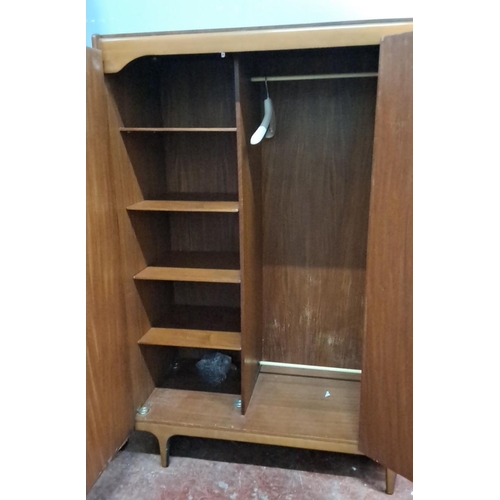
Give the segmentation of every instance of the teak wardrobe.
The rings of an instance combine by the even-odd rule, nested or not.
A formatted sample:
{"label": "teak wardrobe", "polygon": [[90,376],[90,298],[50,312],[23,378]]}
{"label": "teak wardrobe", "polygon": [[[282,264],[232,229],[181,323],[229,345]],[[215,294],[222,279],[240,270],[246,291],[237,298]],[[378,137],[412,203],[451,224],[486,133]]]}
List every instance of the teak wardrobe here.
{"label": "teak wardrobe", "polygon": [[[106,464],[133,429],[151,432],[158,438],[163,466],[168,464],[168,440],[173,434],[288,446],[367,455],[387,468],[387,491],[391,493],[396,473],[412,479],[412,21],[386,22],[140,35],[94,36],[93,49],[87,48],[87,489],[91,487]],[[212,384],[196,370],[196,363],[211,352],[229,356],[231,367],[224,382]],[[262,121],[266,84],[276,115],[275,136],[252,146],[249,139]]]}

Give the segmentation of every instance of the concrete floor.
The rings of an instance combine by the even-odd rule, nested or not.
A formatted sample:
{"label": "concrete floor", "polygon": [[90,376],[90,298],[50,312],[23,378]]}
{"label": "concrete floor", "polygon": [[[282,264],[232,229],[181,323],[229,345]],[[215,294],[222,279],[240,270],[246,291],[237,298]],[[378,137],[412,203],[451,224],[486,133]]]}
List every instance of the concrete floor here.
{"label": "concrete floor", "polygon": [[161,468],[158,446],[155,438],[148,433],[134,432],[125,446],[109,464],[87,496],[87,500],[288,500],[375,500],[379,499],[408,500],[412,498],[413,484],[398,475],[394,496],[385,495],[385,471],[381,466],[365,457],[308,450],[223,441],[178,437],[171,438],[171,460],[168,468]]}

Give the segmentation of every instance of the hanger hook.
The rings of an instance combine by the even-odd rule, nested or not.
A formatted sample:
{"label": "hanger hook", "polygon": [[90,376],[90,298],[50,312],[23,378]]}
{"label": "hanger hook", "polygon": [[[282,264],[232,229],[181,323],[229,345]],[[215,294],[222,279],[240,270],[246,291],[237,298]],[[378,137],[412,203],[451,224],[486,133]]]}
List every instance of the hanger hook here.
{"label": "hanger hook", "polygon": [[265,86],[266,90],[267,98],[269,98],[269,94],[267,81],[267,77],[265,77]]}

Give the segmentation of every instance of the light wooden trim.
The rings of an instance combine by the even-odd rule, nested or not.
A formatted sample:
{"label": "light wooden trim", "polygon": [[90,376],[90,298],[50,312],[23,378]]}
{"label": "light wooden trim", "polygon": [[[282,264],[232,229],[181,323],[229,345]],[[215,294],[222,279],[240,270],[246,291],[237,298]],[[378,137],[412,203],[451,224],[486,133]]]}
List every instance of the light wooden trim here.
{"label": "light wooden trim", "polygon": [[91,37],[91,44],[92,48],[99,50],[100,50],[100,39],[101,39],[100,35],[94,34]]}
{"label": "light wooden trim", "polygon": [[268,82],[277,81],[288,81],[311,80],[337,79],[354,78],[362,78],[377,77],[379,73],[375,72],[367,72],[363,73],[347,73],[325,74],[296,75],[288,76],[272,76],[252,77],[251,80],[253,82],[263,82],[267,80]]}
{"label": "light wooden trim", "polygon": [[251,402],[244,419],[241,415],[241,409],[235,404],[239,397],[234,395],[172,389],[155,389],[144,405],[150,409],[146,415],[136,415],[136,429],[154,433],[158,438],[165,439],[173,435],[191,436],[286,446],[311,449],[358,454],[359,383],[350,381],[276,375],[260,373]]}
{"label": "light wooden trim", "polygon": [[194,132],[192,133],[201,132],[236,132],[238,128],[234,127],[169,127],[120,127],[120,132],[150,132],[154,133],[159,132]]}
{"label": "light wooden trim", "polygon": [[119,71],[127,64],[136,58],[148,55],[160,55],[239,52],[301,49],[366,45],[378,45],[384,36],[401,33],[413,30],[413,22],[409,20],[392,22],[379,22],[359,24],[338,24],[250,29],[220,31],[188,32],[142,35],[114,36],[102,36],[100,40],[105,73],[114,73]]}
{"label": "light wooden trim", "polygon": [[263,373],[269,373],[285,375],[290,375],[308,377],[315,377],[344,380],[359,381],[361,380],[361,370],[353,369],[307,365],[284,363],[265,361],[260,361],[261,371]]}
{"label": "light wooden trim", "polygon": [[180,201],[175,200],[171,201],[153,200],[147,200],[135,204],[127,208],[127,210],[134,211],[154,211],[177,212],[213,212],[236,213],[239,211],[239,202],[237,201],[232,202],[226,201]]}
{"label": "light wooden trim", "polygon": [[181,281],[200,282],[235,283],[241,283],[241,274],[239,270],[213,269],[184,268],[166,267],[147,267],[142,271],[135,275],[133,279],[140,280]]}
{"label": "light wooden trim", "polygon": [[362,455],[358,449],[357,443],[348,441],[323,439],[314,437],[303,438],[292,435],[288,436],[278,435],[269,435],[257,432],[241,432],[238,430],[211,428],[199,427],[193,427],[182,425],[175,425],[137,421],[135,425],[135,430],[149,432],[153,434],[160,440],[163,436],[168,437],[179,435],[180,436],[204,438],[269,445],[291,447],[302,449],[325,451],[329,452]]}
{"label": "light wooden trim", "polygon": [[241,351],[241,334],[238,332],[212,331],[204,330],[197,330],[166,328],[159,328],[153,327],[139,340],[138,344],[201,348],[232,350]]}

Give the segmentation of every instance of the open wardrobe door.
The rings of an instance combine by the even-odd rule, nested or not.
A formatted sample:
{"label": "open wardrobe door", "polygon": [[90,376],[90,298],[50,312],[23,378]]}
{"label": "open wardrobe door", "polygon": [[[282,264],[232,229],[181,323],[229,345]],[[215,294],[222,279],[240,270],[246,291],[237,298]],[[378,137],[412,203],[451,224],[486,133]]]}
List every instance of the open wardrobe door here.
{"label": "open wardrobe door", "polygon": [[117,213],[112,176],[109,134],[108,110],[100,50],[87,48],[86,61],[87,67],[86,136],[87,158],[86,199],[87,313],[86,365],[87,437],[86,449],[87,461],[87,492],[89,491],[108,462],[126,439],[133,428],[135,415],[129,381],[130,376],[127,353],[124,301],[122,297],[120,249]]}
{"label": "open wardrobe door", "polygon": [[359,450],[394,472],[413,480],[413,358],[412,267],[412,217],[412,178],[413,132],[412,123],[413,33],[384,37],[381,43],[379,69],[368,240],[364,355],[362,371]]}

